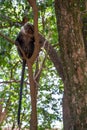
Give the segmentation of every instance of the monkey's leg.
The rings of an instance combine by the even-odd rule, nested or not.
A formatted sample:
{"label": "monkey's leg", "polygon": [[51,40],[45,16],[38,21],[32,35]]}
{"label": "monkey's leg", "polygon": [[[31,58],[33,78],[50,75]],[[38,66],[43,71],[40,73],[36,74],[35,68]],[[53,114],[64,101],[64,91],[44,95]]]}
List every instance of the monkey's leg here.
{"label": "monkey's leg", "polygon": [[18,113],[18,120],[17,118],[18,122],[18,126],[20,127],[20,120],[21,108],[22,96],[23,85],[24,79],[25,68],[26,64],[26,60],[23,60],[22,67],[22,72],[21,76],[20,89],[19,100]]}

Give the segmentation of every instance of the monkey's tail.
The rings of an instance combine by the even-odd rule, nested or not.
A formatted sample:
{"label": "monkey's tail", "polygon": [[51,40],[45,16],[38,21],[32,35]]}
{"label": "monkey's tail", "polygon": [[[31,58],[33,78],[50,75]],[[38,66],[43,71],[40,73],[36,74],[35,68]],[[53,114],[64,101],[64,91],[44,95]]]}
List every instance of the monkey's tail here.
{"label": "monkey's tail", "polygon": [[22,69],[21,80],[20,84],[20,88],[19,101],[18,112],[18,116],[17,120],[19,128],[20,128],[20,118],[21,110],[22,98],[22,93],[24,80],[24,76],[26,63],[26,60],[23,60]]}

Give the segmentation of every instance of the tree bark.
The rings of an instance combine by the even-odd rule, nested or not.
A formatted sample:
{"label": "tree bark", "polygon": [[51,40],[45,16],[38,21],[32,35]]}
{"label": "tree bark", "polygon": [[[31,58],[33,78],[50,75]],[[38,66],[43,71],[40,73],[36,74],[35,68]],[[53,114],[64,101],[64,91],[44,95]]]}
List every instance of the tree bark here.
{"label": "tree bark", "polygon": [[28,0],[28,1],[32,7],[34,15],[34,31],[35,45],[34,52],[31,58],[32,60],[30,61],[34,60],[33,61],[31,65],[31,61],[29,64],[29,59],[27,63],[28,63],[29,76],[30,86],[31,100],[31,110],[32,108],[31,114],[30,129],[31,130],[37,130],[38,128],[37,129],[38,124],[37,117],[37,94],[38,90],[33,78],[33,76],[32,65],[33,64],[35,60],[39,53],[40,49],[39,42],[38,27],[38,8],[36,2],[36,0],[31,1],[33,0]]}
{"label": "tree bark", "polygon": [[83,37],[82,32],[82,25],[80,17],[80,9],[79,0],[66,0],[68,1],[62,0],[55,0],[55,8],[57,20],[58,29],[59,37],[60,50],[62,65],[63,65],[64,79],[64,89],[63,108],[63,116],[64,126],[64,130],[86,130],[87,128],[87,61],[86,54],[85,50]]}
{"label": "tree bark", "polygon": [[30,130],[37,130],[37,124],[38,126],[37,117],[37,94],[38,90],[33,78],[33,75],[32,66],[29,62],[28,60],[27,62],[29,75],[30,87],[31,103],[31,113],[30,126]]}

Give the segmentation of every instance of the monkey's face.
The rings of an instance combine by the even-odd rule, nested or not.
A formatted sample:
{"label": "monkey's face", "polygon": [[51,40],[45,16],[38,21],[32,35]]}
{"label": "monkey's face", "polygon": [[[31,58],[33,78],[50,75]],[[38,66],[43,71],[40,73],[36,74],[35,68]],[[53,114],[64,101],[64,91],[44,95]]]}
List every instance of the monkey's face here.
{"label": "monkey's face", "polygon": [[27,34],[31,34],[34,35],[34,26],[29,24],[30,23],[27,23],[24,25],[24,29]]}
{"label": "monkey's face", "polygon": [[27,23],[22,27],[20,32],[27,36],[31,37],[34,36],[34,26],[29,24],[30,23]]}

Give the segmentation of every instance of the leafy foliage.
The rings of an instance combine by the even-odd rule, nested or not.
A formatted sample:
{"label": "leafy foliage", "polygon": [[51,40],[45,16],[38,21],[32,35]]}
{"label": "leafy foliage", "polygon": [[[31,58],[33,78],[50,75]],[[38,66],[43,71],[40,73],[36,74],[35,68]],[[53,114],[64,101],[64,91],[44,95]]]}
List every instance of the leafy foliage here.
{"label": "leafy foliage", "polygon": [[[10,124],[13,128],[18,126],[17,125],[17,112],[18,106],[20,81],[21,71],[21,61],[18,55],[15,45],[9,42],[4,38],[0,36],[0,100],[2,100],[3,112],[5,108],[7,108],[6,119],[2,122],[1,126],[6,126],[4,125]],[[38,113],[39,129],[41,130],[47,128],[52,128],[55,123],[55,121],[61,121],[62,117],[61,107],[62,103],[62,99],[63,85],[61,79],[60,79],[54,66],[50,60],[49,61],[49,57],[47,57],[43,71],[41,75],[39,84],[38,101]],[[3,34],[11,39],[15,40],[16,37],[22,25],[22,21],[24,16],[28,17],[30,23],[34,22],[33,21],[33,15],[31,7],[28,5],[27,0],[8,0],[0,0],[0,10],[1,8],[0,15],[0,29]],[[44,0],[38,0],[37,4],[39,8],[39,30],[48,40],[52,45],[57,47],[56,48],[56,50],[58,50],[58,46],[56,46],[57,41],[57,36],[56,21],[55,17],[54,4],[53,0],[48,0],[42,1]],[[23,92],[22,111],[21,116],[22,124],[22,128],[29,128],[30,114],[31,110],[30,99],[30,94],[28,81],[27,66],[26,69],[25,80]],[[45,54],[43,51],[41,55],[40,54],[40,58],[39,67],[43,59]],[[35,67],[34,65],[34,69],[35,71]]]}

